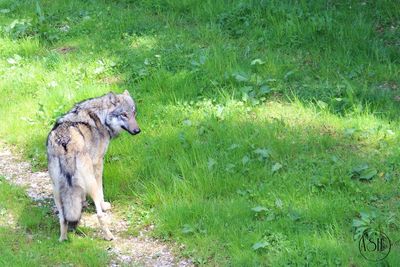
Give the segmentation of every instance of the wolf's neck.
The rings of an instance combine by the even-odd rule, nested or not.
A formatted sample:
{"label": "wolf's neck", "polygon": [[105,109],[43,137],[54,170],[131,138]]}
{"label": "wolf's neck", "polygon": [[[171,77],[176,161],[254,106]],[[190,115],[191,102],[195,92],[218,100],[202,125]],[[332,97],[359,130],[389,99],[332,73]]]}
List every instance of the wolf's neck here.
{"label": "wolf's neck", "polygon": [[108,124],[106,118],[108,114],[108,111],[106,110],[89,110],[88,113],[89,116],[94,123],[97,128],[102,128],[107,132],[110,139],[118,135],[118,133],[115,133],[111,126],[109,125]]}

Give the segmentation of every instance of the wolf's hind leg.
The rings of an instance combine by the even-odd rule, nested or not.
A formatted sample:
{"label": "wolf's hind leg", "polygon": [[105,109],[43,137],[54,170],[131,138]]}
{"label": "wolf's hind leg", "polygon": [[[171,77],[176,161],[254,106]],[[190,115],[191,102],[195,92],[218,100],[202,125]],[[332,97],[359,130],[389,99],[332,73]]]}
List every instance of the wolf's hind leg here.
{"label": "wolf's hind leg", "polygon": [[60,231],[60,236],[59,241],[61,242],[65,240],[67,240],[67,233],[68,227],[67,222],[64,217],[63,212],[61,201],[59,193],[55,190],[54,191],[54,197],[55,203],[59,213]]}
{"label": "wolf's hind leg", "polygon": [[65,220],[63,216],[60,216],[59,220],[60,224],[60,236],[59,241],[61,242],[68,239],[67,236],[68,225],[66,220]]}

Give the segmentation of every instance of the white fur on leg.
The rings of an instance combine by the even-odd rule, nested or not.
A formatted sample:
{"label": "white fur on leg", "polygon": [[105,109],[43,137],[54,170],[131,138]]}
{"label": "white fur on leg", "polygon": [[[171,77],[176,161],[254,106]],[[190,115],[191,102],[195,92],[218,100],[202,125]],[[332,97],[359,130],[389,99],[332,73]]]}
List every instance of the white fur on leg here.
{"label": "white fur on leg", "polygon": [[109,230],[107,226],[107,224],[104,217],[104,214],[97,214],[98,219],[102,230],[104,234],[104,239],[108,241],[110,241],[114,239],[114,237],[112,233]]}
{"label": "white fur on leg", "polygon": [[101,207],[103,211],[106,211],[111,209],[111,204],[108,202],[104,202],[104,200],[101,204]]}
{"label": "white fur on leg", "polygon": [[104,239],[109,241],[114,239],[114,237],[110,231],[109,230],[106,222],[104,217],[105,215],[102,210],[100,202],[98,199],[97,200],[95,195],[94,198],[92,197],[95,203],[96,211],[100,226],[104,234]]}

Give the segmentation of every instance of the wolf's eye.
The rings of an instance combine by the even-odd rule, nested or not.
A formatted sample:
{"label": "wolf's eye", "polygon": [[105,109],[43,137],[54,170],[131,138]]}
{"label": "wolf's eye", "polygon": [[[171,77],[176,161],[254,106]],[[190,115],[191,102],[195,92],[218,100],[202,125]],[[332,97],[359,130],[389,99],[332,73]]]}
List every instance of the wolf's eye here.
{"label": "wolf's eye", "polygon": [[125,118],[128,118],[128,113],[127,112],[123,112],[122,114],[121,112],[121,116]]}

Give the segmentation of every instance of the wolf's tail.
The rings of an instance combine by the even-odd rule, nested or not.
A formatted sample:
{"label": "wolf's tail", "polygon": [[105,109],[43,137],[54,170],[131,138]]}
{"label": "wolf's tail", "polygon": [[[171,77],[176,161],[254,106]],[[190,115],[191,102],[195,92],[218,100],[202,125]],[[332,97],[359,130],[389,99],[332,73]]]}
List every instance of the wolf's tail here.
{"label": "wolf's tail", "polygon": [[72,228],[76,227],[80,220],[82,211],[84,198],[84,190],[79,186],[74,186],[66,185],[64,189],[60,193],[62,209],[62,213],[64,218]]}
{"label": "wolf's tail", "polygon": [[69,226],[76,227],[80,220],[83,206],[83,202],[84,202],[86,198],[84,189],[77,182],[74,176],[76,172],[75,160],[63,158],[60,158],[59,161],[60,175],[62,176],[60,180],[60,196],[62,211],[61,211],[64,218],[68,223]]}

